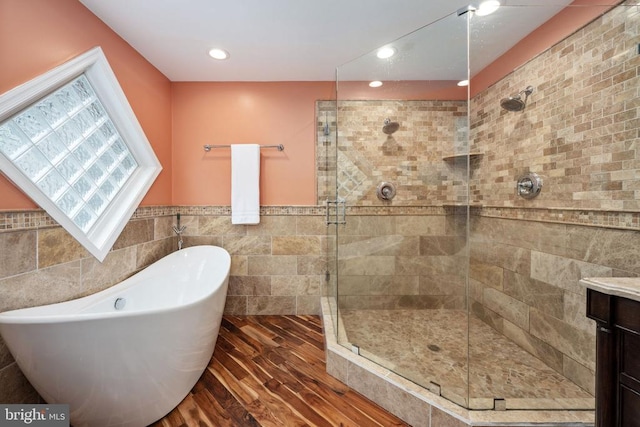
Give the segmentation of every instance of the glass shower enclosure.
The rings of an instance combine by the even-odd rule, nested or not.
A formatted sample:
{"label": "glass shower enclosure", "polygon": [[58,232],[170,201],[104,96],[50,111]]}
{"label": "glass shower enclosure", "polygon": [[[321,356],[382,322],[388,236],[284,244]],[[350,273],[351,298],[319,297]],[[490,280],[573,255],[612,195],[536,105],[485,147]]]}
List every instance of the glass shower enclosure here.
{"label": "glass shower enclosure", "polygon": [[[516,195],[515,178],[500,170],[528,172],[540,166],[519,151],[509,152],[511,164],[496,167],[504,145],[526,133],[536,143],[535,102],[541,102],[551,59],[533,51],[523,72],[511,71],[494,82],[485,82],[494,62],[519,41],[564,9],[569,1],[506,5],[490,16],[479,16],[465,7],[385,45],[393,55],[380,58],[376,49],[337,68],[337,100],[318,102],[318,204],[327,204],[327,298],[338,343],[407,379],[468,409],[594,409],[593,391],[587,383],[578,383],[562,365],[573,362],[584,379],[589,376],[592,360],[567,357],[560,342],[556,349],[529,333],[529,316],[542,318],[569,295],[532,277],[531,266],[520,263],[519,229],[504,227],[513,223],[486,219],[503,205],[514,209],[514,215],[526,215],[526,208],[544,206],[537,200],[525,201]],[[517,112],[500,106],[500,98],[519,95],[524,106]],[[493,37],[496,28],[506,28],[513,38]],[[535,225],[526,225],[527,232],[538,233]],[[515,185],[498,185],[513,178]],[[612,6],[598,8],[600,15]],[[531,83],[534,91],[525,93]]]}

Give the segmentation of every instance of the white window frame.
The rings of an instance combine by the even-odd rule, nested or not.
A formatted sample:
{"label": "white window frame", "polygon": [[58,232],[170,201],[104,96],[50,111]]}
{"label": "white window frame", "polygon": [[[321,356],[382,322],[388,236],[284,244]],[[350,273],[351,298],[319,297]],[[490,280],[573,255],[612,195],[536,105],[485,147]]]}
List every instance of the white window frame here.
{"label": "white window frame", "polygon": [[95,48],[5,93],[0,96],[0,123],[1,123],[83,74],[92,86],[98,98],[119,134],[136,161],[138,166],[114,198],[86,233],[81,229],[39,188],[10,160],[0,152],[0,170],[16,185],[63,227],[94,256],[100,261],[104,260],[114,243],[160,172],[162,168],[107,60],[100,47]]}

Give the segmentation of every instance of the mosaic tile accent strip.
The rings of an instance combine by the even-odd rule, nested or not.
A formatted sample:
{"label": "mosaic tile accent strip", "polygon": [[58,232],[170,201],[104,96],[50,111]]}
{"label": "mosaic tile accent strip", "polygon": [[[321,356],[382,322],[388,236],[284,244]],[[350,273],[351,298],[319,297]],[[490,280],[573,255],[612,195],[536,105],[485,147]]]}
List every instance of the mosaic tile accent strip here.
{"label": "mosaic tile accent strip", "polygon": [[[606,228],[640,230],[640,212],[608,211],[573,209],[535,208],[476,206],[469,206],[470,215],[487,217],[590,226]],[[464,215],[468,208],[463,205],[446,205],[442,206],[346,206],[346,216],[386,216],[409,215]],[[59,225],[42,210],[0,211],[0,232],[51,227]],[[131,219],[154,218],[164,216],[172,216],[177,214],[197,216],[231,216],[230,206],[150,206],[138,208]],[[260,212],[264,216],[326,216],[326,208],[323,204],[316,206],[262,206]],[[330,216],[335,216],[335,207],[330,210]]]}
{"label": "mosaic tile accent strip", "polygon": [[[314,216],[325,215],[325,206],[260,206],[260,215],[266,216],[307,215]],[[208,216],[231,216],[231,206],[175,206],[173,214],[182,213],[180,214],[199,216],[203,215]]]}
{"label": "mosaic tile accent strip", "polygon": [[[35,209],[31,210],[0,211],[0,232],[7,231],[36,229],[55,226],[59,225],[44,210]],[[137,208],[131,219],[155,218],[165,216],[172,216],[178,214],[200,216],[231,216],[231,206],[145,206]],[[264,216],[316,216],[325,215],[325,206],[262,206],[259,213]]]}
{"label": "mosaic tile accent strip", "polygon": [[0,212],[0,231],[6,231],[28,229],[35,229],[57,225],[57,222],[55,221],[45,212],[41,210],[24,210],[20,211]]}
{"label": "mosaic tile accent strip", "polygon": [[635,230],[640,230],[640,212],[625,212],[605,211],[574,209],[555,209],[551,208],[527,209],[512,207],[472,207],[470,210],[471,215],[487,217],[554,223],[579,225],[608,228]]}
{"label": "mosaic tile accent strip", "polygon": [[137,219],[146,218],[153,218],[162,216],[173,215],[177,214],[176,207],[172,206],[146,206],[142,207],[138,207],[131,218]]}
{"label": "mosaic tile accent strip", "polygon": [[445,215],[448,211],[448,207],[440,206],[346,206],[346,214],[349,216],[381,216],[412,215]]}

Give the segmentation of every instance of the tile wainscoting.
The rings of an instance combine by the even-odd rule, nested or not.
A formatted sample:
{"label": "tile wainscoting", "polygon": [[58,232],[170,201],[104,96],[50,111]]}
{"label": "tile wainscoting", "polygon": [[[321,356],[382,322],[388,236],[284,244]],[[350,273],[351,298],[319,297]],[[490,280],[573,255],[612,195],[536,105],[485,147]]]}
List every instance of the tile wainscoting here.
{"label": "tile wainscoting", "polygon": [[[171,229],[178,211],[186,228],[184,245],[213,244],[225,247],[232,255],[232,268],[226,312],[230,314],[320,314],[320,296],[324,294],[328,245],[334,244],[327,235],[324,206],[262,208],[262,224],[255,226],[231,225],[229,207],[145,207],[138,209],[103,264],[97,262],[42,211],[0,212],[0,311],[68,300],[96,292],[117,283],[177,248],[176,239]],[[589,391],[593,391],[593,326],[583,315],[584,295],[577,283],[580,278],[592,275],[637,276],[640,271],[640,237],[637,214],[626,212],[583,211],[528,210],[517,208],[475,208],[470,209],[470,309],[487,323]],[[466,245],[460,244],[460,231],[464,230],[465,207],[348,207],[347,212],[348,225],[341,227],[343,255],[360,245],[367,230],[375,230],[374,237],[384,250],[381,256],[403,271],[388,275],[416,281],[415,285],[401,286],[393,282],[384,285],[374,281],[364,288],[354,273],[345,284],[352,301],[389,301],[379,308],[399,307],[419,294],[428,307],[451,300],[451,294],[457,287],[434,278],[432,288],[425,287],[426,277],[435,271],[415,259],[421,254],[435,260],[445,260],[450,253],[463,251]],[[0,342],[0,402],[32,402],[38,397],[25,380],[4,345]],[[340,268],[357,273],[362,254],[341,260]],[[606,219],[590,225],[588,219]]]}

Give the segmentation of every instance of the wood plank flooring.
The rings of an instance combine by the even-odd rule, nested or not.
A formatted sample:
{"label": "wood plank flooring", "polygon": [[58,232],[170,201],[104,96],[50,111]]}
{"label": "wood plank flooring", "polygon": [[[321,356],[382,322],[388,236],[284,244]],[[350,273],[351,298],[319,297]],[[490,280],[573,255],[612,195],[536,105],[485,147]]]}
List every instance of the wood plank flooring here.
{"label": "wood plank flooring", "polygon": [[321,320],[316,316],[224,316],[213,357],[201,378],[181,404],[163,419],[155,423],[153,427],[202,426],[277,426],[327,426],[408,426],[405,423],[326,373]]}

